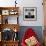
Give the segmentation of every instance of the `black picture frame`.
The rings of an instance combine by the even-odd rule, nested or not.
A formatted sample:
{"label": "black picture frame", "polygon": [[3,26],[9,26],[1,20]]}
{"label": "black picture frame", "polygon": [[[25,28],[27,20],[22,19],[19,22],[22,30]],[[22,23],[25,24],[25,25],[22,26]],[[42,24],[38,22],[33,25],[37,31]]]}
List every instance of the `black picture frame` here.
{"label": "black picture frame", "polygon": [[30,21],[28,20],[32,21],[36,21],[37,19],[37,8],[35,7],[23,7],[23,19],[27,21],[27,20]]}

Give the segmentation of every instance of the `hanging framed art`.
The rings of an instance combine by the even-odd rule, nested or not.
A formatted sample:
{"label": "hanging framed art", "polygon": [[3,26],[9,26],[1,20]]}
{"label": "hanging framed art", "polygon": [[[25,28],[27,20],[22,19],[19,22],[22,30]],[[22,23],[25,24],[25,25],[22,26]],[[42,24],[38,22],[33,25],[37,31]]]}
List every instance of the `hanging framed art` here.
{"label": "hanging framed art", "polygon": [[35,7],[23,7],[23,19],[25,20],[29,20],[33,21],[37,20],[37,8]]}

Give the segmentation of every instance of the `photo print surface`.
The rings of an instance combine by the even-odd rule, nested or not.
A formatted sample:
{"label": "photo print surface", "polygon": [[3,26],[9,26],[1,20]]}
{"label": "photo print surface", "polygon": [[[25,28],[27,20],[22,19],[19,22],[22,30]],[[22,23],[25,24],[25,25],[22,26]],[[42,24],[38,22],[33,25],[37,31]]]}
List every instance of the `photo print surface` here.
{"label": "photo print surface", "polygon": [[24,20],[33,20],[31,21],[36,20],[38,19],[36,19],[37,17],[37,8],[35,7],[24,7],[23,10]]}

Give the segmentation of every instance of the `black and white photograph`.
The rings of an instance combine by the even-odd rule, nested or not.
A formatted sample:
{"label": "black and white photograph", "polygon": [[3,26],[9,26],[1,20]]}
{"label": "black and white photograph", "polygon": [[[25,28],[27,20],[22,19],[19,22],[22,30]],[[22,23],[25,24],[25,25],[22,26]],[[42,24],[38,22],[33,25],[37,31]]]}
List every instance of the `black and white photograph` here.
{"label": "black and white photograph", "polygon": [[37,8],[35,7],[24,7],[23,10],[24,20],[32,20],[33,21],[38,19],[36,19],[37,17],[37,12],[36,14]]}

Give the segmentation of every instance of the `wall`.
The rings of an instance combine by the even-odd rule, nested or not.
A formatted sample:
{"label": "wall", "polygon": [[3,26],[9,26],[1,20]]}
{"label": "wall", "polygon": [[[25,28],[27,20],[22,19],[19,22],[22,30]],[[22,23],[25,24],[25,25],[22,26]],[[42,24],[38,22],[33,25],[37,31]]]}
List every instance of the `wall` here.
{"label": "wall", "polygon": [[[35,0],[28,0],[30,1],[23,0],[25,1],[21,2],[21,14],[19,19],[20,21],[20,25],[23,26],[43,26],[43,11],[42,0],[37,0],[33,1]],[[24,21],[23,18],[23,7],[36,7],[37,9],[37,21]]]}
{"label": "wall", "polygon": [[[19,12],[20,10],[19,14],[20,12],[19,22],[20,26],[43,26],[44,22],[43,23],[44,18],[43,13],[43,9],[42,2],[44,1],[40,0],[34,0],[36,1],[32,0],[19,0],[21,1],[17,0],[17,4],[18,2],[17,6],[21,7],[20,8]],[[23,18],[23,7],[36,7],[37,9],[37,21],[24,21]],[[9,6],[7,7],[11,6],[15,6],[15,5],[14,1],[16,0],[8,0],[10,1],[6,0],[0,0],[0,6],[4,7],[5,5],[5,7]]]}

